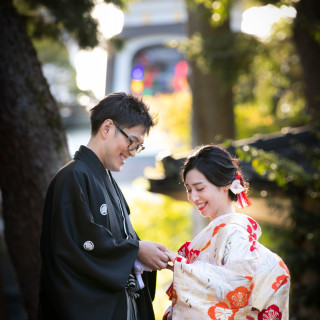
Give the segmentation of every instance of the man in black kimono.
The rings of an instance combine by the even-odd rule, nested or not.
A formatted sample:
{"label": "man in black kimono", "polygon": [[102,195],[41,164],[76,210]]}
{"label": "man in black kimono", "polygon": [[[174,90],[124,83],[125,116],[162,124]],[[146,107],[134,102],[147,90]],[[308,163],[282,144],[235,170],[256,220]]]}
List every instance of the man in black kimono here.
{"label": "man in black kimono", "polygon": [[141,99],[122,93],[115,93],[106,97],[91,110],[91,137],[87,146],[81,146],[75,155],[73,160],[60,169],[49,185],[45,202],[41,243],[42,268],[40,285],[39,320],[106,320],[110,319],[123,320],[154,320],[152,302],[155,292],[156,271],[142,273],[143,283],[139,285],[136,279],[134,265],[139,262],[145,270],[161,270],[167,266],[168,258],[164,253],[167,249],[162,245],[147,241],[140,241],[130,222],[128,206],[119,187],[112,177],[110,171],[120,171],[127,158],[144,149],[143,145],[144,137],[155,124],[148,108]]}

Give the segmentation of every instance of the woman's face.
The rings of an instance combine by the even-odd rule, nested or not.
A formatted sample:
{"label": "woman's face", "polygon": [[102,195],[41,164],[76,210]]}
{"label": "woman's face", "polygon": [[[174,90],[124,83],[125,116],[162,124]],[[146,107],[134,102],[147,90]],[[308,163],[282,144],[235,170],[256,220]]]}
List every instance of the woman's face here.
{"label": "woman's face", "polygon": [[188,200],[196,206],[200,212],[202,216],[209,217],[211,221],[217,217],[226,213],[229,213],[234,211],[231,201],[228,196],[228,187],[218,187],[211,183],[207,179],[200,171],[196,169],[191,169],[187,174],[185,180],[185,185],[188,197]]}

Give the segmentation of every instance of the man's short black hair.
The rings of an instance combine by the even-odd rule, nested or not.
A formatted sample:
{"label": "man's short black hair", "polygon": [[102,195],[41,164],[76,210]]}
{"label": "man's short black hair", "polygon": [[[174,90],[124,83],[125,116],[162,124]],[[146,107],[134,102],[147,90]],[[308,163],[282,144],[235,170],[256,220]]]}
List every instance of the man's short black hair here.
{"label": "man's short black hair", "polygon": [[150,130],[156,123],[156,118],[151,114],[148,106],[143,101],[141,97],[138,97],[121,92],[119,93],[111,93],[104,98],[94,107],[90,110],[91,134],[95,136],[103,122],[107,119],[110,119],[114,121],[123,128],[130,128],[135,126],[142,125],[145,127],[145,133],[148,134]]}

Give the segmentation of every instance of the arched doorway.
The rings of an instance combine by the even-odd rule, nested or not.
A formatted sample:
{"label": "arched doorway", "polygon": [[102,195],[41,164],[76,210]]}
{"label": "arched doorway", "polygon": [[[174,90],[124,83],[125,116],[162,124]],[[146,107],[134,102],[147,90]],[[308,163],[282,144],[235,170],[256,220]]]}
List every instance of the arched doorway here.
{"label": "arched doorway", "polygon": [[158,93],[170,93],[187,89],[188,84],[187,81],[188,69],[188,65],[182,53],[174,48],[162,45],[156,45],[140,49],[133,57],[131,67],[130,89],[132,93],[144,95],[154,95]]}

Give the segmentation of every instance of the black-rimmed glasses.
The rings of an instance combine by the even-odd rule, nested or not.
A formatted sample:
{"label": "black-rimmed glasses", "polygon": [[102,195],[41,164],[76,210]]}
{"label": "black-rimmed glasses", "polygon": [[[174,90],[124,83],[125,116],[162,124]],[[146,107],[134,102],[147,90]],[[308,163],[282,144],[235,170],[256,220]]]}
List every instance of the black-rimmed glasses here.
{"label": "black-rimmed glasses", "polygon": [[139,153],[145,149],[146,148],[142,145],[144,144],[140,144],[132,140],[115,122],[113,122],[117,129],[126,137],[129,142],[128,149],[130,151],[136,151],[136,153]]}

